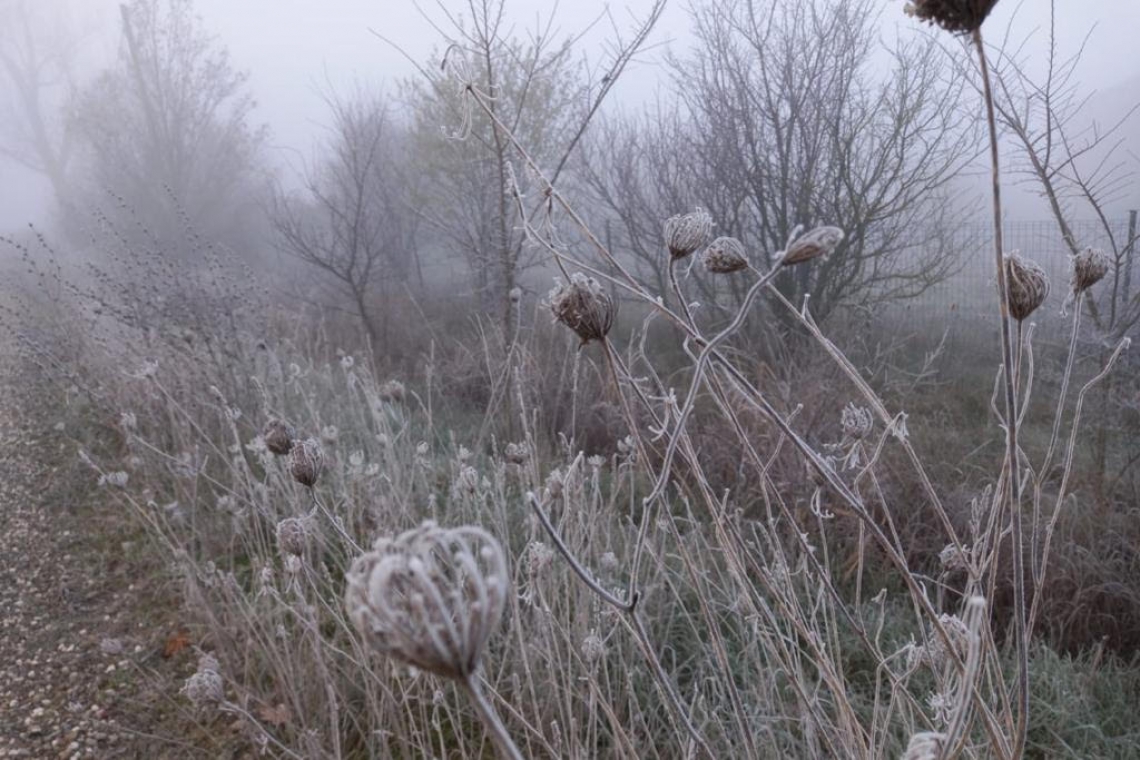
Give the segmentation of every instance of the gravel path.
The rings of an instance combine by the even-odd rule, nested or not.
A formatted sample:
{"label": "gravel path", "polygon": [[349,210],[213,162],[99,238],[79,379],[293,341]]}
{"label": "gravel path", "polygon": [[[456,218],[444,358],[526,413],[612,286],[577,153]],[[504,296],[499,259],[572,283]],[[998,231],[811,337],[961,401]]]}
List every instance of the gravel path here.
{"label": "gravel path", "polygon": [[166,671],[169,684],[178,665],[160,656],[164,630],[153,614],[139,615],[146,604],[145,587],[133,583],[139,571],[128,521],[112,517],[94,492],[94,477],[76,464],[76,445],[52,418],[63,419],[64,412],[31,395],[38,384],[20,377],[11,362],[0,361],[0,758],[151,758],[200,756],[138,728],[159,721],[163,712],[177,714],[169,689],[151,691]]}

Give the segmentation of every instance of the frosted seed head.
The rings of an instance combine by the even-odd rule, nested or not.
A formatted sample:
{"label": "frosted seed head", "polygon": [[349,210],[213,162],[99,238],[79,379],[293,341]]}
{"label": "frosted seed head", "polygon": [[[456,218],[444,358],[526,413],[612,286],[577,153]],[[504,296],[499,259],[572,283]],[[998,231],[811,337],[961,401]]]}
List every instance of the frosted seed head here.
{"label": "frosted seed head", "polygon": [[779,260],[780,266],[793,266],[816,258],[828,256],[837,248],[844,238],[844,232],[836,226],[820,226],[802,235],[790,244]]}
{"label": "frosted seed head", "polygon": [[701,259],[706,269],[711,273],[724,274],[734,273],[747,268],[749,264],[744,246],[738,239],[731,237],[718,237],[708,246],[702,254]]}
{"label": "frosted seed head", "polygon": [[267,449],[275,455],[280,456],[289,454],[294,445],[296,435],[293,427],[287,423],[277,418],[271,418],[264,427],[261,436]]}
{"label": "frosted seed head", "polygon": [[705,245],[711,235],[713,224],[711,216],[703,209],[698,207],[694,212],[676,215],[666,220],[663,231],[666,245],[673,259],[684,258]]}
{"label": "frosted seed head", "polygon": [[943,751],[946,739],[945,734],[934,732],[919,732],[911,736],[902,760],[939,760],[944,756]]}
{"label": "frosted seed head", "polygon": [[965,34],[978,30],[998,0],[912,0],[903,8],[906,14],[921,21],[932,24],[952,33]]}
{"label": "frosted seed head", "polygon": [[1010,315],[1017,321],[1024,321],[1043,303],[1049,292],[1049,283],[1043,269],[1034,262],[1014,253],[1006,257],[1006,273],[1009,308]]}
{"label": "frosted seed head", "polygon": [[852,402],[845,407],[841,414],[841,424],[845,437],[854,440],[860,440],[867,437],[873,429],[874,418],[870,410],[864,407],[857,406]]}
{"label": "frosted seed head", "polygon": [[1097,249],[1087,248],[1075,256],[1072,263],[1071,287],[1074,294],[1078,294],[1091,287],[1101,280],[1108,273],[1111,263],[1109,256],[1102,251]]}
{"label": "frosted seed head", "polygon": [[616,303],[597,281],[581,273],[573,273],[568,284],[556,279],[556,286],[548,293],[547,302],[555,320],[570,328],[581,338],[583,344],[593,340],[603,340],[612,327],[617,311]]}
{"label": "frosted seed head", "polygon": [[275,533],[278,549],[285,556],[293,555],[300,556],[304,554],[309,540],[309,523],[303,518],[292,517],[284,519],[277,523]]}
{"label": "frosted seed head", "polygon": [[307,487],[313,487],[320,476],[324,463],[324,454],[319,442],[313,438],[309,438],[303,441],[295,443],[291,451],[290,472],[295,481]]}
{"label": "frosted seed head", "polygon": [[507,563],[501,545],[488,533],[472,525],[449,530],[427,523],[392,538],[377,539],[373,549],[355,560],[346,577],[345,603],[349,618],[368,643],[378,651],[415,668],[451,678],[465,678],[475,670],[484,647],[502,615],[507,595]]}

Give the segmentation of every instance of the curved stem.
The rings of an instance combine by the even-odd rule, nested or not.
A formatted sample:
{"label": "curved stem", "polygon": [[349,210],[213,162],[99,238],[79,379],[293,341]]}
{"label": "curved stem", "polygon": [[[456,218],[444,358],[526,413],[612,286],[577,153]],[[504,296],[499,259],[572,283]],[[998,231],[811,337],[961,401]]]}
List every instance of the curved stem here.
{"label": "curved stem", "polygon": [[1012,343],[1010,331],[1008,298],[1003,251],[999,155],[994,104],[986,55],[979,27],[972,32],[979,61],[990,141],[990,151],[993,193],[993,213],[996,278],[999,293],[1002,351],[1006,409],[1006,434],[1008,467],[1006,473],[1013,532],[1012,562],[1013,566],[1015,644],[1018,661],[1018,711],[1012,756],[1017,759],[1023,754],[1026,740],[1029,706],[1029,687],[1028,640],[1026,625],[1025,581],[1023,563],[1023,534],[1019,487],[1017,448],[1017,418],[1016,395],[1014,384]]}
{"label": "curved stem", "polygon": [[501,758],[508,760],[523,760],[523,756],[513,741],[495,710],[486,697],[476,675],[473,674],[459,682],[471,699],[480,719],[487,731]]}

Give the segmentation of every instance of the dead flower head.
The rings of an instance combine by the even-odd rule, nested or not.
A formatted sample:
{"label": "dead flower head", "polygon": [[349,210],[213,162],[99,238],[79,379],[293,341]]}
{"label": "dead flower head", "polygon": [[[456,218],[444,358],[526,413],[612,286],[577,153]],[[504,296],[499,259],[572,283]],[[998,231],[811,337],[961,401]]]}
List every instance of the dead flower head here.
{"label": "dead flower head", "polygon": [[744,247],[739,239],[731,237],[718,237],[706,248],[702,255],[702,261],[709,272],[720,274],[728,274],[738,272],[748,267],[748,261]]}
{"label": "dead flower head", "polygon": [[695,211],[670,217],[664,224],[664,238],[672,258],[677,259],[683,258],[691,254],[705,244],[711,234],[713,225],[711,216],[703,209],[698,207]]}
{"label": "dead flower head", "polygon": [[943,757],[946,740],[945,734],[934,732],[921,732],[912,734],[902,760],[938,760]]}
{"label": "dead flower head", "polygon": [[293,447],[296,435],[293,427],[287,423],[277,418],[271,418],[266,424],[261,433],[267,449],[275,455],[280,456],[290,453]]}
{"label": "dead flower head", "polygon": [[616,304],[597,281],[581,273],[573,273],[568,284],[556,279],[556,286],[548,293],[548,302],[555,320],[572,329],[582,340],[583,344],[593,340],[601,340],[605,338],[612,326],[616,313]]}
{"label": "dead flower head", "polygon": [[1076,295],[1091,287],[1101,280],[1108,272],[1111,262],[1107,254],[1100,250],[1091,248],[1087,248],[1073,258],[1073,267],[1071,279],[1072,293]]}
{"label": "dead flower head", "polygon": [[841,412],[841,425],[845,436],[853,440],[859,440],[867,437],[873,429],[874,418],[870,410],[850,402]]}
{"label": "dead flower head", "polygon": [[378,393],[380,400],[389,402],[398,403],[404,400],[406,393],[406,388],[399,380],[391,379],[380,386]]}
{"label": "dead flower head", "polygon": [[1013,253],[1006,257],[1006,268],[1009,310],[1012,317],[1019,321],[1025,320],[1043,303],[1049,292],[1049,284],[1044,270],[1034,262]]}
{"label": "dead flower head", "polygon": [[309,538],[310,530],[309,521],[304,518],[292,517],[281,520],[277,523],[275,534],[279,551],[284,555],[290,555],[299,556],[304,554]]}
{"label": "dead flower head", "polygon": [[978,29],[996,4],[998,0],[911,0],[904,8],[905,13],[922,21],[936,25],[947,31],[954,33],[970,33]]}
{"label": "dead flower head", "polygon": [[324,462],[324,454],[319,442],[312,437],[295,444],[291,452],[290,471],[293,478],[299,483],[310,488],[314,486],[322,471]]}
{"label": "dead flower head", "polygon": [[500,621],[508,593],[507,563],[502,547],[495,538],[482,529],[471,525],[447,530],[430,521],[395,537],[378,539],[371,550],[355,560],[348,573],[345,603],[349,618],[371,646],[386,655],[433,674],[463,680],[475,673],[483,650]]}
{"label": "dead flower head", "polygon": [[831,254],[844,239],[844,232],[836,226],[822,226],[813,229],[794,240],[787,248],[779,262],[780,266],[793,266],[820,257],[825,257]]}

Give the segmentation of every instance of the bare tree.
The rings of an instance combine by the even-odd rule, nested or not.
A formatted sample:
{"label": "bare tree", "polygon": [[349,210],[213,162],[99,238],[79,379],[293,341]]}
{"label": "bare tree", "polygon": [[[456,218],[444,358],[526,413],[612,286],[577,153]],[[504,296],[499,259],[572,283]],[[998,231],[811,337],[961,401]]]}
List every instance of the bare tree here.
{"label": "bare tree", "polygon": [[1055,33],[1055,14],[1051,6],[1047,64],[1041,73],[1032,72],[1018,46],[1011,45],[1008,31],[995,65],[996,107],[999,120],[1015,141],[1021,160],[1015,166],[1025,182],[1038,189],[1048,204],[1061,237],[1073,256],[1091,244],[1074,233],[1074,220],[1090,216],[1097,220],[1099,240],[1106,241],[1112,264],[1112,283],[1100,300],[1086,300],[1090,316],[1111,342],[1120,340],[1140,319],[1140,293],[1133,297],[1125,286],[1129,271],[1128,262],[1137,241],[1135,228],[1123,234],[1110,217],[1108,208],[1136,178],[1136,161],[1122,154],[1125,141],[1122,130],[1140,111],[1140,99],[1126,104],[1120,117],[1106,126],[1082,116],[1095,92],[1083,87],[1077,76],[1084,45],[1067,58],[1059,49]]}
{"label": "bare tree", "polygon": [[65,205],[70,187],[70,173],[75,143],[70,121],[60,113],[62,105],[72,98],[77,86],[74,57],[78,42],[62,13],[51,16],[24,0],[16,0],[0,7],[0,82],[6,82],[10,97],[5,118],[0,119],[0,155],[47,177],[59,206]]}
{"label": "bare tree", "polygon": [[[956,222],[950,182],[974,154],[971,118],[956,106],[962,85],[945,77],[943,59],[933,41],[906,42],[880,51],[873,0],[814,0],[787,4],[770,0],[706,0],[691,9],[696,41],[690,53],[671,60],[676,100],[594,144],[592,186],[614,220],[613,234],[649,268],[664,267],[660,220],[699,205],[711,211],[720,233],[744,240],[757,265],[770,265],[797,225],[835,224],[847,232],[840,254],[779,275],[776,285],[790,298],[811,294],[813,312],[821,319],[841,304],[866,304],[918,295],[952,271],[959,262],[948,248],[945,230]],[[881,52],[894,59],[889,67],[871,67],[872,58]]]}
{"label": "bare tree", "polygon": [[[612,38],[599,67],[593,69],[574,50],[580,36],[559,36],[551,13],[524,38],[514,35],[508,26],[506,0],[466,0],[467,19],[446,13],[450,41],[443,68],[408,84],[407,95],[413,114],[417,150],[436,196],[425,207],[426,218],[452,252],[464,258],[483,307],[499,311],[508,341],[513,331],[511,291],[518,286],[523,272],[543,259],[541,255],[528,255],[516,213],[517,199],[536,189],[529,174],[511,170],[521,146],[541,165],[551,167],[551,182],[557,181],[566,169],[590,122],[658,20],[665,3],[656,1],[645,16],[624,33],[614,22]],[[487,110],[472,109],[466,94],[470,88],[486,96]]]}
{"label": "bare tree", "polygon": [[242,231],[256,208],[258,154],[266,132],[248,124],[254,102],[245,90],[246,76],[232,69],[227,53],[202,27],[191,0],[135,0],[121,7],[122,41],[118,61],[79,96],[76,107],[77,123],[90,155],[93,191],[111,190],[128,206],[160,241],[175,241],[187,223],[204,236],[242,244]]}
{"label": "bare tree", "polygon": [[278,195],[273,216],[274,226],[284,250],[326,275],[340,296],[348,297],[374,351],[387,343],[390,311],[387,306],[396,288],[413,281],[423,285],[416,240],[420,221],[414,210],[416,179],[405,159],[408,139],[401,127],[394,122],[383,99],[359,95],[351,100],[328,98],[333,119],[332,134],[323,163],[307,178],[302,194]]}
{"label": "bare tree", "polygon": [[[1104,244],[1109,258],[1108,287],[1102,289],[1100,298],[1082,294],[1076,303],[1070,352],[1075,351],[1082,309],[1087,312],[1102,341],[1095,354],[1102,367],[1114,346],[1140,323],[1140,293],[1131,293],[1132,259],[1140,242],[1134,216],[1125,230],[1115,225],[1108,209],[1136,179],[1135,156],[1122,155],[1125,142],[1121,129],[1140,113],[1140,100],[1124,104],[1122,116],[1105,126],[1083,116],[1093,93],[1081,85],[1077,75],[1085,44],[1068,57],[1060,51],[1055,34],[1055,6],[1051,3],[1047,62],[1042,72],[1033,72],[1009,33],[995,56],[995,106],[998,120],[1014,140],[1021,161],[1015,165],[1025,182],[1036,188],[1047,202],[1061,238],[1072,256],[1076,256],[1095,242],[1078,236],[1075,222],[1080,216],[1094,218],[1096,242]],[[1109,430],[1119,429],[1121,413],[1135,412],[1134,392],[1124,389],[1120,375],[1111,374],[1097,391],[1098,428],[1092,451],[1099,495],[1105,498],[1136,460],[1129,452],[1115,477],[1109,478]]]}

